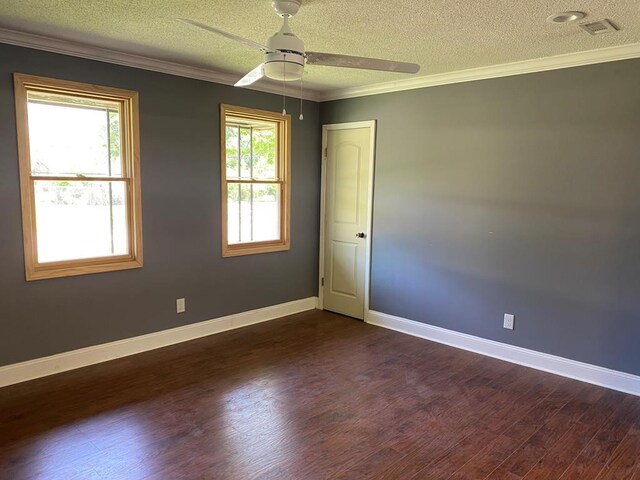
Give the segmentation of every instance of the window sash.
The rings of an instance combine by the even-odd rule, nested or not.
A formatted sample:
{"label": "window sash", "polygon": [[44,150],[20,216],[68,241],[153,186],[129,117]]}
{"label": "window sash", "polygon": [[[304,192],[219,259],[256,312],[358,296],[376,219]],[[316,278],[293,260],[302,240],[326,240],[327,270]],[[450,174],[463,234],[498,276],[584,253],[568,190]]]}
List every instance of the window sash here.
{"label": "window sash", "polygon": [[282,185],[286,183],[285,181],[281,180],[246,180],[242,179],[238,180],[234,179],[228,179],[226,180],[227,184],[280,184]]}
{"label": "window sash", "polygon": [[117,181],[121,181],[130,182],[132,178],[121,176],[94,176],[72,175],[30,175],[30,179],[34,181],[65,181],[94,182]]}
{"label": "window sash", "polygon": [[[280,142],[282,125],[278,122],[272,120],[269,127],[264,128],[275,128],[275,154],[274,177],[262,177],[254,176],[253,166],[253,131],[259,128],[250,123],[245,124],[225,122],[225,154],[224,158],[225,168],[225,176],[228,168],[226,153],[226,128],[231,127],[238,129],[238,144],[237,148],[238,176],[231,177],[227,177],[227,180],[266,181],[273,183],[273,180],[277,180],[282,181],[284,176],[281,147]],[[242,177],[242,169],[241,136],[240,129],[245,129],[249,128],[251,132],[250,140],[251,148],[251,164],[249,177]]]}
{"label": "window sash", "polygon": [[[259,245],[263,245],[280,244],[282,241],[282,237],[285,226],[284,222],[282,202],[286,191],[286,184],[282,181],[242,181],[228,180],[225,191],[227,196],[228,201],[229,192],[228,188],[229,184],[244,185],[278,185],[278,198],[277,202],[278,210],[278,238],[276,239],[259,241],[249,240],[234,242],[229,241],[228,234],[229,223],[228,209],[226,210],[227,240],[228,247],[239,248],[239,246],[248,245],[252,246]],[[238,227],[241,228],[241,214],[242,202],[238,201]],[[251,220],[251,231],[250,236],[253,236],[253,217]],[[253,210],[254,204],[252,197],[251,202],[252,214],[254,214]],[[241,230],[238,235],[241,240]]]}
{"label": "window sash", "polygon": [[[115,99],[105,93],[95,94],[77,90],[62,90],[53,86],[31,85],[26,88],[26,98],[27,104],[53,105],[57,106],[91,110],[102,111],[108,115],[111,111],[117,113],[119,117],[120,157],[120,169],[122,173],[118,177],[131,177],[130,164],[127,157],[131,154],[130,147],[129,131],[126,127],[131,120],[131,110],[127,108],[128,100],[120,98]],[[29,154],[29,162],[31,174],[36,176],[49,175],[34,171]],[[62,172],[56,172],[54,176],[67,176]],[[108,157],[109,169],[111,171],[111,156]],[[105,175],[109,177],[117,177],[114,175]],[[112,146],[106,145],[108,150]],[[77,103],[73,100],[83,101]],[[68,174],[73,177],[76,174]],[[82,175],[87,177],[92,175]],[[45,95],[44,99],[41,95]]]}
{"label": "window sash", "polygon": [[132,242],[134,242],[133,234],[135,227],[132,222],[132,216],[131,211],[133,198],[132,198],[130,185],[131,181],[129,178],[115,177],[71,177],[59,176],[53,177],[31,176],[31,193],[33,200],[33,215],[34,221],[37,217],[37,207],[35,189],[36,182],[40,181],[51,182],[62,181],[71,183],[75,182],[80,183],[125,183],[125,200],[126,204],[125,213],[126,217],[125,222],[127,226],[127,241],[129,253],[122,255],[112,255],[54,261],[41,262],[39,258],[37,224],[35,223],[33,243],[36,262],[39,268],[45,269],[49,269],[63,265],[79,265],[92,262],[96,260],[100,263],[114,259],[118,261],[134,259],[134,252],[132,248]]}

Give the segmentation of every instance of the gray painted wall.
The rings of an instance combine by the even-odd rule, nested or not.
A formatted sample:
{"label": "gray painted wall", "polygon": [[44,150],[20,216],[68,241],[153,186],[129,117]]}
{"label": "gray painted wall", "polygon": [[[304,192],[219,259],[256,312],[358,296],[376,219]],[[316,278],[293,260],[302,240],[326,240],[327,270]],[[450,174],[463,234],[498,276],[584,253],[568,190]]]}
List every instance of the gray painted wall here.
{"label": "gray painted wall", "polygon": [[[319,105],[311,102],[305,102],[305,120],[300,123],[293,114],[291,250],[287,252],[222,259],[220,250],[219,103],[227,103],[276,111],[282,110],[281,97],[263,93],[0,44],[0,365],[7,364],[174,327],[234,313],[317,295],[320,145]],[[142,269],[30,282],[24,280],[23,254],[12,72],[20,72],[137,90],[140,94],[140,111],[144,255],[145,264]],[[175,315],[175,300],[186,296],[187,313]],[[297,111],[297,101],[289,99],[290,109]]]}
{"label": "gray painted wall", "polygon": [[[372,271],[372,309],[449,329],[640,375],[640,59],[578,68],[344,100],[321,105],[322,124],[378,119]],[[512,332],[501,328],[504,312],[516,314],[516,329]]]}

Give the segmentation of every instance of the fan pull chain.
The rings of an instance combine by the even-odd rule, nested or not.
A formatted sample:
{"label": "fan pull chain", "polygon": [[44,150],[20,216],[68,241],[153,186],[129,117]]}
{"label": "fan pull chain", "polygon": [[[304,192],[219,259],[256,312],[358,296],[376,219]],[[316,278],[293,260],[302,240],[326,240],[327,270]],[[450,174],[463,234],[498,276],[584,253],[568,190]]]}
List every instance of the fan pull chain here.
{"label": "fan pull chain", "polygon": [[286,54],[283,55],[284,60],[283,65],[283,107],[282,114],[283,116],[287,114],[286,109]]}
{"label": "fan pull chain", "polygon": [[300,78],[300,111],[299,120],[303,120],[304,119],[303,112],[303,77],[304,71]]}

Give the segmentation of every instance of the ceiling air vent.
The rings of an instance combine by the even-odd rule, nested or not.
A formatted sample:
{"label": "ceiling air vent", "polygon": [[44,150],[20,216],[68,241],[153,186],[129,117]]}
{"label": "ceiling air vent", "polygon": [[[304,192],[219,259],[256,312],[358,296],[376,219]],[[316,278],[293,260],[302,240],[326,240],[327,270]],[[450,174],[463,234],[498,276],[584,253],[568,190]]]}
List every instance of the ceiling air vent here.
{"label": "ceiling air vent", "polygon": [[607,18],[602,20],[580,24],[579,26],[588,33],[592,35],[598,35],[612,32],[616,32],[618,30]]}

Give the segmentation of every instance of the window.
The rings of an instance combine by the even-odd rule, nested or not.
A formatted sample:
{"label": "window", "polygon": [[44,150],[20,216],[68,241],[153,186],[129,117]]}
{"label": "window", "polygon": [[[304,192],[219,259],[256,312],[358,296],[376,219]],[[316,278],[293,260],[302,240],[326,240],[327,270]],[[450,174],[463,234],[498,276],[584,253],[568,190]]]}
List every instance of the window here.
{"label": "window", "polygon": [[142,248],[138,123],[138,96],[136,92],[20,74],[14,74],[21,189],[26,280],[33,280],[142,267]]}
{"label": "window", "polygon": [[221,164],[222,186],[222,256],[232,256],[289,250],[289,212],[290,190],[288,181],[290,148],[290,116],[277,113],[225,105],[221,105],[221,125],[222,145]]}

